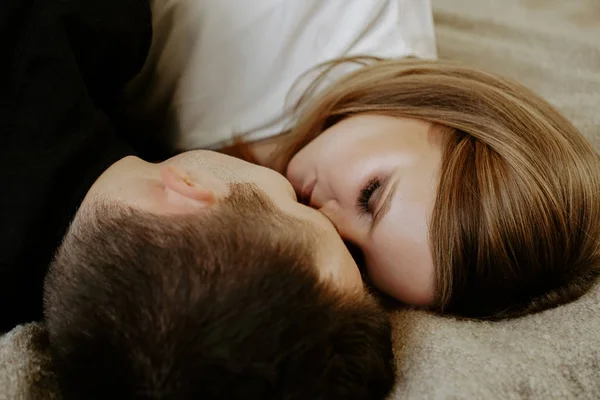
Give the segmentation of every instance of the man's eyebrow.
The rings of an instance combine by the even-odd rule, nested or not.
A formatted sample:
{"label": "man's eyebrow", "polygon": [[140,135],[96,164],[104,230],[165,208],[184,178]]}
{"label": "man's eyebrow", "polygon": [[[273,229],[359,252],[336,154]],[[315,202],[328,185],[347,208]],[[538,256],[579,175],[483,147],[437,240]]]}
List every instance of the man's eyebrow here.
{"label": "man's eyebrow", "polygon": [[391,185],[386,197],[381,206],[375,215],[373,221],[373,223],[370,229],[371,232],[376,228],[379,223],[387,213],[391,207],[391,204],[397,189],[399,183],[399,179],[397,176]]}

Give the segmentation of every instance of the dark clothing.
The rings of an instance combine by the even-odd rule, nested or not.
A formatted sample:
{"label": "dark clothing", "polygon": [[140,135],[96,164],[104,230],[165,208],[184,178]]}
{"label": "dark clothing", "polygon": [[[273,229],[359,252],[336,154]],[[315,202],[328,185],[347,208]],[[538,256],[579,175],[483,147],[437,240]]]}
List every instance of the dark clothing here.
{"label": "dark clothing", "polygon": [[42,318],[42,294],[43,280],[51,259],[79,204],[94,181],[110,164],[132,152],[111,122],[113,107],[125,84],[141,69],[151,42],[151,14],[148,0],[0,0],[0,178],[2,193],[0,209],[0,331],[7,331],[17,324]]}

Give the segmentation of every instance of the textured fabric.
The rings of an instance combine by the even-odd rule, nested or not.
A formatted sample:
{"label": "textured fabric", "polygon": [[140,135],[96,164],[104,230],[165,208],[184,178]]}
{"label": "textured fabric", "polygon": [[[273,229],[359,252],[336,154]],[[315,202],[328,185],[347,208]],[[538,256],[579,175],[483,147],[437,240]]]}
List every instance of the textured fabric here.
{"label": "textured fabric", "polygon": [[433,0],[435,23],[439,57],[457,61],[514,78],[533,89],[561,110],[591,141],[596,148],[600,148],[600,41],[600,0],[578,0],[574,1],[554,0]]}
{"label": "textured fabric", "polygon": [[18,326],[8,333],[0,337],[0,400],[56,400],[60,398],[56,382],[50,367],[51,360],[48,351],[48,337],[43,325],[36,323]]}
{"label": "textured fabric", "polygon": [[[600,286],[578,301],[553,310],[515,320],[493,323],[469,322],[437,317],[418,311],[399,311],[394,314],[396,355],[399,369],[399,384],[392,399],[576,399],[599,399],[600,392]],[[535,90],[561,110],[596,146],[600,148],[600,6],[599,0],[432,0],[439,57],[455,60],[514,78]]]}

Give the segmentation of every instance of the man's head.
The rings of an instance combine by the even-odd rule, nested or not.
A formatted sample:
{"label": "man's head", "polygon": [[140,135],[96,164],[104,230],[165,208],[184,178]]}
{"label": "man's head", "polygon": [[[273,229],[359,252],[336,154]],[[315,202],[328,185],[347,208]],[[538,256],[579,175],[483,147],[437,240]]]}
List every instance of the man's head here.
{"label": "man's head", "polygon": [[[235,196],[236,183],[254,184],[262,194],[249,202],[264,202],[260,198],[268,199],[275,209],[289,216],[306,223],[306,232],[310,235],[319,235],[319,245],[312,250],[316,252],[315,265],[323,277],[344,290],[362,290],[362,280],[357,266],[331,222],[322,214],[297,202],[296,195],[292,186],[282,175],[272,170],[215,152],[198,150],[181,154],[159,164],[146,162],[136,157],[127,157],[114,164],[98,179],[86,196],[75,220],[75,225],[100,203],[125,206],[161,217],[182,215],[207,217],[234,198],[239,199],[243,196]],[[106,217],[112,213],[115,207],[104,207]],[[253,221],[238,220],[235,225],[253,223]],[[273,211],[265,209],[263,214],[256,214],[261,218]],[[257,204],[249,204],[250,209]]]}
{"label": "man's head", "polygon": [[46,281],[45,313],[61,387],[66,398],[106,398],[110,396],[161,399],[311,398],[344,399],[384,398],[394,381],[389,323],[385,314],[349,271],[358,271],[328,223],[311,210],[295,209],[294,195],[285,180],[267,170],[205,151],[172,159],[163,165],[148,164],[136,159],[124,159],[105,173],[91,190],[63,242]]}

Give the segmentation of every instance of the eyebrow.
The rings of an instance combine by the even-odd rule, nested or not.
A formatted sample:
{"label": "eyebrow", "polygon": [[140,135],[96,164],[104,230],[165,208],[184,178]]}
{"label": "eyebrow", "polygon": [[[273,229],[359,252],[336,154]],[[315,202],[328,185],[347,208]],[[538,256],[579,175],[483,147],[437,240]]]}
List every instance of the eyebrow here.
{"label": "eyebrow", "polygon": [[397,177],[392,183],[387,195],[381,206],[378,211],[375,215],[373,221],[370,231],[371,233],[375,229],[380,222],[387,213],[391,207],[391,204],[398,186],[399,178]]}

